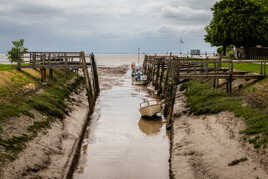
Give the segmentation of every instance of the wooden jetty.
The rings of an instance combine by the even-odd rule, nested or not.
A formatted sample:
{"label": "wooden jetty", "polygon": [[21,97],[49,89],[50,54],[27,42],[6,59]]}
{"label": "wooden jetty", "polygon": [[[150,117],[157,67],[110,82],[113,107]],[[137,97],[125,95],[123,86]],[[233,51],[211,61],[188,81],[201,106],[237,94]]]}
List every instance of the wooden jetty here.
{"label": "wooden jetty", "polygon": [[[96,99],[99,94],[100,90],[98,77],[97,66],[95,61],[95,57],[93,53],[88,56],[90,62],[87,62],[85,54],[82,50],[81,52],[28,52],[23,55],[22,59],[24,60],[24,64],[21,65],[17,68],[31,68],[40,70],[41,74],[41,81],[44,82],[48,80],[53,80],[53,70],[58,69],[64,70],[67,78],[71,71],[77,73],[77,77],[79,74],[79,70],[82,70],[82,72],[84,79],[87,92],[90,113],[94,112],[93,111]],[[49,69],[48,78],[47,77],[47,72]]]}
{"label": "wooden jetty", "polygon": [[[227,93],[232,94],[232,84],[234,80],[239,79],[262,79],[266,77],[266,68],[267,58],[257,58],[257,60],[222,60],[221,58],[217,59],[195,59],[183,58],[175,56],[148,56],[146,55],[144,60],[143,67],[144,72],[148,78],[148,83],[151,83],[154,88],[159,96],[160,97],[165,99],[165,103],[164,114],[168,119],[168,126],[170,126],[171,118],[173,114],[173,109],[175,101],[177,85],[178,85],[187,81],[192,80],[209,79],[213,80],[213,87],[216,88],[219,86],[219,80],[222,79],[226,80],[226,89]],[[234,71],[234,64],[239,64],[242,63],[251,63],[260,64],[260,73],[250,73],[246,71]]]}

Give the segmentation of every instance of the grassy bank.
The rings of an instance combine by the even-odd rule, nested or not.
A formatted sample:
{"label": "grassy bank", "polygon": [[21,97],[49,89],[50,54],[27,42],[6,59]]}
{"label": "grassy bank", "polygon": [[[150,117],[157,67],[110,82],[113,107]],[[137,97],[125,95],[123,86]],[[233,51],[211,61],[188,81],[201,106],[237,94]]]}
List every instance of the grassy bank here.
{"label": "grassy bank", "polygon": [[[260,64],[252,63],[234,63],[234,64],[233,68],[237,70],[244,71],[246,71],[256,73],[260,73],[261,71],[261,66]],[[222,63],[222,67],[229,67],[229,64],[227,63]],[[267,66],[266,72],[268,75],[268,68]]]}
{"label": "grassy bank", "polygon": [[[237,70],[250,72],[255,73],[260,73],[261,69],[261,65],[256,63],[238,63],[234,62],[233,64],[233,68]],[[194,58],[190,58],[187,60],[198,61],[202,61],[202,59]],[[223,61],[222,66],[223,67],[229,68],[229,63],[224,63]],[[208,65],[211,67],[215,66],[211,63],[211,64]],[[266,74],[268,74],[268,67],[266,69]],[[244,61],[246,61],[245,59]],[[266,65],[268,66],[268,64]]]}
{"label": "grassy bank", "polygon": [[[76,74],[72,73],[66,78],[65,73],[59,70],[55,71],[54,76],[56,80],[50,81],[45,84],[40,84],[40,72],[33,69],[28,69],[20,72],[12,68],[10,69],[0,71],[0,163],[10,160],[14,160],[17,154],[25,148],[28,141],[33,139],[43,129],[48,128],[53,122],[62,120],[67,113],[68,115],[68,108],[66,102],[69,98],[72,92],[77,92],[78,88],[83,80],[82,78],[75,78]],[[10,128],[17,128],[21,132],[16,133],[16,130],[10,130]],[[26,122],[30,120],[24,120],[31,118],[33,122]],[[36,116],[36,112],[40,113],[39,117]]]}
{"label": "grassy bank", "polygon": [[[268,109],[266,106],[264,101],[267,99],[267,96],[262,96],[263,102],[258,100],[258,104],[253,99],[257,100],[254,96],[258,96],[261,90],[256,90],[256,88],[253,84],[253,86],[242,89],[239,96],[231,96],[227,94],[224,90],[218,89],[216,90],[212,88],[210,82],[206,82],[202,83],[193,81],[183,84],[180,90],[186,89],[185,95],[188,97],[187,104],[191,112],[196,115],[207,114],[214,114],[218,113],[222,111],[232,111],[238,117],[243,117],[247,126],[247,129],[241,132],[245,134],[245,139],[252,143],[256,149],[259,148],[266,148],[268,141]],[[267,81],[262,81],[263,84],[267,84]],[[261,87],[265,90],[265,85]],[[252,96],[251,100],[249,96]]]}

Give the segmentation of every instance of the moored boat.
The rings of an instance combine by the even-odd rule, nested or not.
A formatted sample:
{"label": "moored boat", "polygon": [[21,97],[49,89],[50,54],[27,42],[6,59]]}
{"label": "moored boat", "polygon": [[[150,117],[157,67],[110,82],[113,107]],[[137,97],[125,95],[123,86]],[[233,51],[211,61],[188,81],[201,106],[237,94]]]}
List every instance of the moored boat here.
{"label": "moored boat", "polygon": [[161,112],[161,104],[158,102],[154,100],[148,100],[144,101],[144,102],[140,104],[140,108],[139,111],[142,117],[152,117],[156,115],[157,113]]}

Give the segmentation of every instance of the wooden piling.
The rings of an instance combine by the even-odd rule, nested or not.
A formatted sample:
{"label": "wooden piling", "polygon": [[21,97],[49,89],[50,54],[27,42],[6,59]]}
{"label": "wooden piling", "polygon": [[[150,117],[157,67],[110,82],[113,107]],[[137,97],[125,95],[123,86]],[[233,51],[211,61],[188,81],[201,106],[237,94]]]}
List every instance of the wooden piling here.
{"label": "wooden piling", "polygon": [[87,92],[88,100],[89,107],[90,113],[92,113],[94,109],[93,110],[94,105],[94,101],[92,88],[91,81],[90,79],[88,70],[85,57],[85,53],[84,52],[80,52],[80,57],[84,78]]}
{"label": "wooden piling", "polygon": [[91,70],[93,74],[94,93],[95,92],[94,98],[96,99],[99,94],[100,91],[99,84],[98,76],[97,67],[95,60],[95,59],[93,52],[90,56],[91,66]]}

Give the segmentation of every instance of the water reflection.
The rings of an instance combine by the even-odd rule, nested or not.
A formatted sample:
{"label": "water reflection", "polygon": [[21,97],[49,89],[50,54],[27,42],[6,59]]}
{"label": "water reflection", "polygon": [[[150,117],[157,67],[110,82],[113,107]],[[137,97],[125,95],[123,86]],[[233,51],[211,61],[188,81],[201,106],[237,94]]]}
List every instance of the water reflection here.
{"label": "water reflection", "polygon": [[141,118],[138,123],[139,129],[145,134],[149,136],[156,135],[160,132],[163,124],[162,123],[162,119],[160,116],[159,118],[153,119],[147,119]]}

